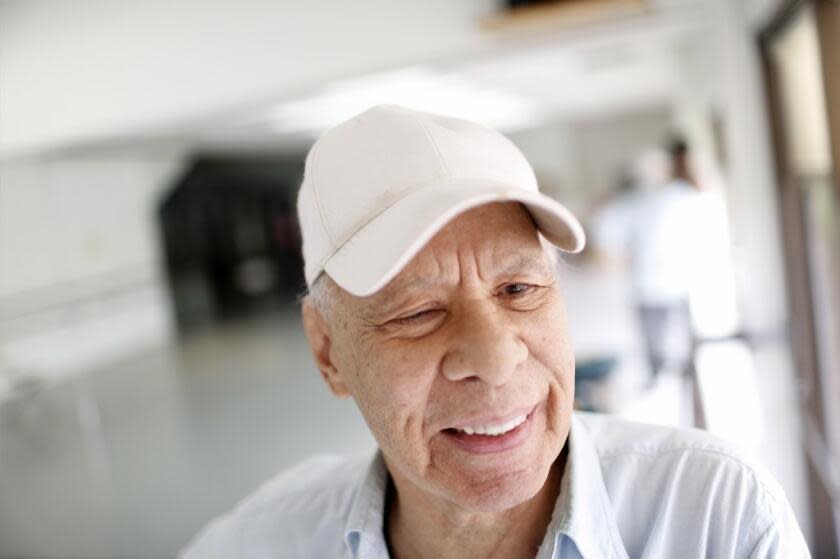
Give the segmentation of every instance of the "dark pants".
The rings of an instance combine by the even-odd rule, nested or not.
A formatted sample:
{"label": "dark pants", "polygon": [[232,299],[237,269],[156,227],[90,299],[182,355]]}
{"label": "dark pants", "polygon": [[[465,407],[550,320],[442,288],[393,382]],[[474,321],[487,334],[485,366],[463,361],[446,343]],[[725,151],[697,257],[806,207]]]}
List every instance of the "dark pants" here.
{"label": "dark pants", "polygon": [[689,308],[686,301],[680,301],[672,304],[658,305],[651,305],[643,304],[638,307],[638,313],[644,339],[649,366],[653,377],[666,367],[688,374],[692,367],[694,339]]}

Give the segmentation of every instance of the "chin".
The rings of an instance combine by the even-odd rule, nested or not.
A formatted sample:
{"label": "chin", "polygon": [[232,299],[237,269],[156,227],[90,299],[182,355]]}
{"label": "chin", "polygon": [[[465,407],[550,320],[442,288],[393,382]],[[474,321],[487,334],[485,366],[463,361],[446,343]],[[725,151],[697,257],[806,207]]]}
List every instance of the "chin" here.
{"label": "chin", "polygon": [[494,513],[505,511],[517,506],[533,498],[543,487],[548,477],[548,466],[538,471],[529,470],[464,487],[455,495],[453,500],[462,508],[473,512]]}

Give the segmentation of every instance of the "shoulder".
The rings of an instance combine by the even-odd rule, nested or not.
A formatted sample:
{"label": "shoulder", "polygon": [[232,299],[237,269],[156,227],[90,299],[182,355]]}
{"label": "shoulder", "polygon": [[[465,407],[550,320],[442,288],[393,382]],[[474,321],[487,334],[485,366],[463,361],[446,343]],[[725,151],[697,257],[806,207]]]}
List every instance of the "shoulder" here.
{"label": "shoulder", "polygon": [[585,426],[592,440],[604,470],[634,463],[654,463],[668,470],[678,467],[692,465],[681,474],[688,480],[697,479],[729,473],[750,484],[770,499],[784,499],[784,495],[779,485],[766,470],[751,457],[740,451],[730,443],[700,429],[684,429],[640,423],[600,414],[579,413],[578,417]]}
{"label": "shoulder", "polygon": [[585,412],[575,412],[575,416],[585,427],[600,457],[627,454],[659,454],[665,452],[688,450],[696,450],[720,453],[736,460],[744,459],[731,444],[705,431],[694,429],[677,428],[626,420],[618,417],[604,414]]}
{"label": "shoulder", "polygon": [[320,455],[306,460],[279,473],[238,504],[232,511],[213,520],[194,538],[180,556],[186,559],[249,556],[258,556],[273,549],[296,549],[305,554],[310,542],[321,536],[327,536],[329,540],[340,542],[343,536],[341,532],[354,495],[371,460],[369,456],[344,457],[333,455]]}
{"label": "shoulder", "polygon": [[706,542],[719,541],[719,550],[730,543],[739,547],[737,556],[752,548],[773,526],[789,525],[792,537],[802,539],[783,490],[767,471],[753,459],[717,437],[698,429],[680,429],[638,423],[598,414],[578,414],[578,418],[587,430],[599,459],[606,488],[619,519],[626,526],[642,519],[666,519],[669,526],[689,528],[694,535],[702,535]]}

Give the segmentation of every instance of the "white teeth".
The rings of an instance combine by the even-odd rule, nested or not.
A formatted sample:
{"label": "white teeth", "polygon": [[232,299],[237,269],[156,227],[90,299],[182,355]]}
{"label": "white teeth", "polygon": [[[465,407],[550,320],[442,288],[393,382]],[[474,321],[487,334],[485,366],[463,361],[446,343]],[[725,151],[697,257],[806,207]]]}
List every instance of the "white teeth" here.
{"label": "white teeth", "polygon": [[507,433],[525,422],[527,418],[527,414],[523,414],[523,415],[516,417],[505,423],[494,425],[478,425],[466,427],[458,430],[470,435],[477,434],[483,435],[498,436]]}

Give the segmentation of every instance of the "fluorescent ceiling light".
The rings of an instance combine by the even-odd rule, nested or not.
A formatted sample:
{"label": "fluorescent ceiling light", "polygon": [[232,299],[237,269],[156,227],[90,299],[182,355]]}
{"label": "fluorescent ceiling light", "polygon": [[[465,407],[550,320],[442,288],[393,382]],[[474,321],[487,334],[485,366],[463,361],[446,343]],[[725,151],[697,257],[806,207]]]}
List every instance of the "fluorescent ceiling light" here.
{"label": "fluorescent ceiling light", "polygon": [[336,82],[330,85],[320,94],[304,99],[283,103],[271,110],[268,116],[272,129],[278,133],[318,132],[341,122],[377,104],[396,104],[415,109],[443,114],[480,122],[495,128],[512,129],[528,125],[536,121],[537,111],[533,104],[521,97],[498,89],[484,88],[459,76],[434,73],[427,68],[413,67],[396,71]]}

